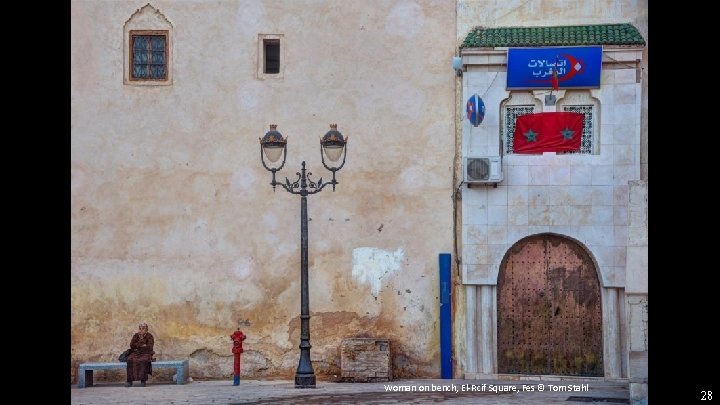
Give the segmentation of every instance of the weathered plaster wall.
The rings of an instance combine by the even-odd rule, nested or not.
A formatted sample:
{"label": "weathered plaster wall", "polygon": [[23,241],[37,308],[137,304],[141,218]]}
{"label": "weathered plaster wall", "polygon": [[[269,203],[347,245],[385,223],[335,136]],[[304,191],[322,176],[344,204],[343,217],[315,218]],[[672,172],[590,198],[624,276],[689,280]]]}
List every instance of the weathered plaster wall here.
{"label": "weathered plaster wall", "polygon": [[645,21],[645,27],[639,31],[645,36],[647,32],[647,0],[586,0],[582,1],[564,0],[489,0],[457,0],[458,12],[457,34],[460,41],[466,36],[469,30],[477,26],[490,27],[537,26],[602,24]]}
{"label": "weathered plaster wall", "polygon": [[[281,174],[293,180],[303,158],[316,178],[330,178],[320,163],[318,140],[333,122],[350,139],[346,166],[339,172],[337,192],[328,189],[308,198],[310,294],[312,359],[318,376],[339,374],[339,347],[343,337],[370,336],[391,339],[395,377],[439,377],[437,253],[452,251],[452,208],[454,79],[448,65],[454,50],[455,4],[429,0],[373,1],[193,1],[152,1],[173,26],[173,85],[166,86],[123,85],[123,25],[145,2],[111,1],[72,1],[71,11],[71,374],[79,362],[113,360],[127,346],[139,320],[147,321],[156,340],[156,358],[190,358],[192,377],[223,378],[232,375],[231,332],[240,324],[247,336],[242,366],[243,376],[291,376],[298,362],[300,294],[299,277],[299,197],[269,187],[270,175],[259,162],[258,140],[273,122],[288,139],[288,164]],[[257,79],[257,34],[284,34],[283,79]]]}

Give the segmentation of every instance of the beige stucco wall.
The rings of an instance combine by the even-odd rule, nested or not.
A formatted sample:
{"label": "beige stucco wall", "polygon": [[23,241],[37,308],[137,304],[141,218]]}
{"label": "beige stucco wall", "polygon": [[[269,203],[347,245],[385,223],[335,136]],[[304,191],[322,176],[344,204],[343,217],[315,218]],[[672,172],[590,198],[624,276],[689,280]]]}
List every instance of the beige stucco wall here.
{"label": "beige stucco wall", "polygon": [[[123,84],[123,25],[146,1],[71,1],[71,375],[80,361],[113,361],[128,344],[139,320],[147,321],[156,341],[156,358],[189,358],[192,378],[218,378],[232,375],[231,334],[239,324],[247,336],[242,366],[243,376],[291,376],[298,363],[300,292],[299,280],[300,198],[269,187],[270,177],[259,161],[258,140],[273,122],[289,140],[287,166],[280,174],[293,180],[303,159],[316,178],[330,179],[320,162],[318,140],[333,122],[350,139],[346,165],[338,174],[339,187],[309,197],[309,256],[312,359],[318,376],[339,374],[339,347],[343,337],[376,336],[391,339],[395,377],[439,377],[438,253],[452,252],[453,236],[454,77],[448,64],[455,50],[455,4],[430,0],[372,1],[152,1],[172,26],[173,82],[168,86],[135,86]],[[283,34],[283,79],[257,79],[257,34]]]}
{"label": "beige stucco wall", "polygon": [[574,25],[619,23],[632,22],[646,38],[647,31],[647,0],[587,0],[579,1],[557,0],[457,0],[457,8],[457,30],[458,38],[461,42],[470,30],[476,26],[491,27],[538,26]]}

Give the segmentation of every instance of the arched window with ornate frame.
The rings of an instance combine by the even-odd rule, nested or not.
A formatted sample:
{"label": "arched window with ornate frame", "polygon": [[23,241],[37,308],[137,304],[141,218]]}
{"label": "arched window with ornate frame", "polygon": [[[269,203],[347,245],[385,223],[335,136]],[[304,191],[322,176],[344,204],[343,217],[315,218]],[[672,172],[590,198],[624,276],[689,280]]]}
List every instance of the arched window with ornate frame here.
{"label": "arched window with ornate frame", "polygon": [[123,32],[123,57],[124,63],[123,82],[127,85],[149,86],[166,85],[172,85],[173,69],[173,27],[169,20],[157,9],[148,3],[141,8],[136,10],[129,19],[125,22]]}
{"label": "arched window with ornate frame", "polygon": [[[600,104],[599,100],[591,95],[590,90],[565,90],[563,97],[558,100],[556,106],[556,112],[581,112],[584,116],[580,150],[576,152],[560,152],[557,154],[599,154],[599,143],[598,139],[599,129],[599,116]],[[517,117],[527,114],[543,112],[542,102],[530,91],[512,91],[509,97],[501,102],[501,129],[502,149],[504,154],[513,154],[513,139]]]}
{"label": "arched window with ornate frame", "polygon": [[517,117],[528,114],[542,112],[542,103],[535,97],[531,91],[512,91],[509,97],[501,102],[501,115],[500,113],[501,121],[500,125],[501,131],[501,139],[503,147],[501,148],[504,154],[513,154],[513,136],[515,129],[515,124]]}
{"label": "arched window with ornate frame", "polygon": [[600,101],[591,95],[590,90],[567,90],[562,98],[557,101],[556,107],[558,112],[576,112],[584,114],[583,125],[583,130],[581,140],[580,150],[576,152],[560,152],[567,154],[591,154],[595,155],[599,154],[599,143],[598,139],[599,127],[599,119]]}

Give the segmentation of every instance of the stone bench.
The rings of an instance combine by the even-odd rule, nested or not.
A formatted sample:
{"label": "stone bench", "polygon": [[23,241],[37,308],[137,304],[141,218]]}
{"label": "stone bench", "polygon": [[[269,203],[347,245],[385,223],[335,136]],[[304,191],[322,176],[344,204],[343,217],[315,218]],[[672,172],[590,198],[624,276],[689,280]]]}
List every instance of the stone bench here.
{"label": "stone bench", "polygon": [[[123,362],[95,362],[93,363],[80,363],[78,370],[78,388],[83,388],[93,386],[93,374],[94,370],[121,369],[127,369],[127,363]],[[187,382],[189,368],[189,364],[188,360],[169,360],[165,361],[153,361],[152,366],[153,370],[157,368],[176,368],[176,378],[177,384],[181,385]]]}

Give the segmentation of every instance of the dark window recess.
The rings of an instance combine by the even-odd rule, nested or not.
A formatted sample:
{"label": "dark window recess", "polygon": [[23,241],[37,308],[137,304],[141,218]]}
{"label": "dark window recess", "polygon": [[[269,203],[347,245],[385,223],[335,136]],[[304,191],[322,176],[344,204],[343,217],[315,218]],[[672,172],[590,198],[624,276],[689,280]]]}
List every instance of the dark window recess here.
{"label": "dark window recess", "polygon": [[269,74],[278,74],[280,71],[280,43],[279,39],[263,39],[265,61],[264,62],[264,73]]}
{"label": "dark window recess", "polygon": [[167,39],[166,35],[131,35],[131,59],[132,63],[131,68],[131,79],[140,80],[167,80]]}

